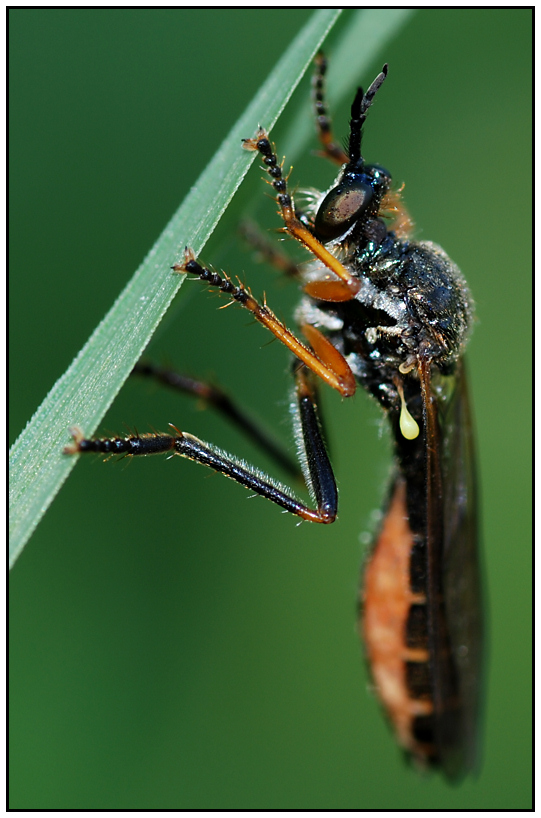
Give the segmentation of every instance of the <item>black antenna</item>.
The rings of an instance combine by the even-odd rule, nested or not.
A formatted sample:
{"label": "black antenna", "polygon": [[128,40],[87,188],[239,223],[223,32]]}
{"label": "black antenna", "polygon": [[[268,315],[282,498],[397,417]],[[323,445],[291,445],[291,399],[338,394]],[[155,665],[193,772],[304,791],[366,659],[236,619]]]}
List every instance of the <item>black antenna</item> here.
{"label": "black antenna", "polygon": [[377,76],[368,89],[365,94],[359,86],[351,108],[349,144],[348,151],[350,163],[355,163],[362,159],[361,154],[361,149],[362,127],[366,119],[367,112],[373,101],[374,96],[381,86],[387,75],[388,65],[386,64],[382,67],[382,72]]}

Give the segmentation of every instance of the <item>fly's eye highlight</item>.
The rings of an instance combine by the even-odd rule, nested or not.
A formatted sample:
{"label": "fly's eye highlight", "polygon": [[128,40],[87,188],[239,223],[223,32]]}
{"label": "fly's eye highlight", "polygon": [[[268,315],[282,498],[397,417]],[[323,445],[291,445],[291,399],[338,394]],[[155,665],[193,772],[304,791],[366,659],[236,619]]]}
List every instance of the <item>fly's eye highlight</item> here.
{"label": "fly's eye highlight", "polygon": [[315,231],[317,236],[325,242],[338,238],[366,213],[373,199],[373,191],[371,185],[361,181],[353,180],[340,183],[328,193],[319,207],[315,220]]}

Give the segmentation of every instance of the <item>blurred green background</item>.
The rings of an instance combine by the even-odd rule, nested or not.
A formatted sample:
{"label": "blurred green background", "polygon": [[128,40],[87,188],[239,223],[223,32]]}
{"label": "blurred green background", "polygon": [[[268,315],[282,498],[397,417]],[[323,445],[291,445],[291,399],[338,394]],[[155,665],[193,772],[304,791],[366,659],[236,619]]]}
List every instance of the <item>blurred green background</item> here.
{"label": "blurred green background", "polygon": [[[17,809],[287,808],[326,809],[528,809],[531,766],[530,348],[531,283],[531,11],[527,9],[418,11],[359,81],[369,83],[386,60],[390,76],[369,118],[363,152],[406,183],[405,200],[417,223],[416,236],[440,243],[464,271],[477,302],[478,322],[468,355],[478,431],[491,642],[483,763],[480,776],[452,789],[436,775],[423,779],[404,765],[370,689],[354,626],[358,575],[372,513],[379,505],[389,467],[389,446],[377,410],[362,393],[346,403],[326,389],[323,400],[340,490],[340,519],[333,527],[297,526],[295,519],[208,470],[175,458],[102,463],[99,458],[80,461],[16,564],[11,576],[10,667],[11,807]],[[58,10],[10,10],[10,433],[12,442],[116,297],[284,49],[309,17],[312,10]],[[289,442],[287,354],[236,308],[216,312],[223,301],[194,283],[180,311],[173,306],[148,349],[149,356],[218,381]],[[283,476],[224,422],[185,399],[134,380],[126,385],[100,427],[104,433],[178,425]],[[280,223],[255,166],[202,257],[242,276],[288,321],[298,295],[238,242],[234,225],[247,211],[271,229]],[[293,183],[325,188],[335,175],[332,168],[308,152],[295,163]],[[279,142],[310,86],[306,77],[272,136]],[[337,134],[347,133],[347,103],[334,111]],[[351,18],[346,11],[325,47],[328,52]]]}

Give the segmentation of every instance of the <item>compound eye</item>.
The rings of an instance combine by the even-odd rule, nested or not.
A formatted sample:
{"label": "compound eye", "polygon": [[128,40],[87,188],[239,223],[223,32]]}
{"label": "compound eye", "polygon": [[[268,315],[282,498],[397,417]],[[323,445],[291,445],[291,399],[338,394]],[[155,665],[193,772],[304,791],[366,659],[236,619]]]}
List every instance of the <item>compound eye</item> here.
{"label": "compound eye", "polygon": [[371,186],[361,182],[350,183],[346,184],[339,184],[328,193],[319,207],[315,220],[315,230],[318,237],[325,242],[336,238],[343,234],[351,225],[361,217],[367,209],[372,199],[373,193]]}

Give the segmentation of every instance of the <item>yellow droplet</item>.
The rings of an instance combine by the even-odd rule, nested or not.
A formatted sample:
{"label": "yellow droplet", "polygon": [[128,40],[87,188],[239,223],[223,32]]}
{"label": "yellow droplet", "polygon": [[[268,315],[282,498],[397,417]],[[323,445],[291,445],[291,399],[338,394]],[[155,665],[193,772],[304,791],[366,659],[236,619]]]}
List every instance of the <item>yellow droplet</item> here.
{"label": "yellow droplet", "polygon": [[408,440],[412,440],[418,437],[420,430],[417,423],[408,410],[405,401],[403,390],[401,385],[397,385],[397,389],[401,400],[400,427],[403,436]]}

